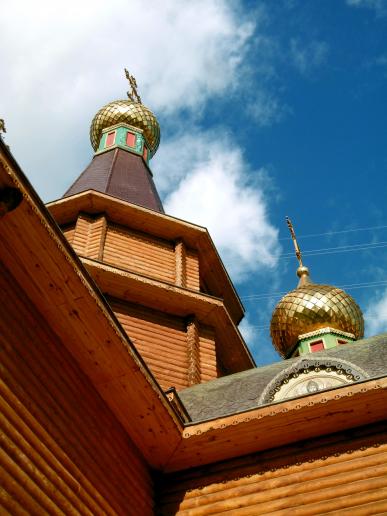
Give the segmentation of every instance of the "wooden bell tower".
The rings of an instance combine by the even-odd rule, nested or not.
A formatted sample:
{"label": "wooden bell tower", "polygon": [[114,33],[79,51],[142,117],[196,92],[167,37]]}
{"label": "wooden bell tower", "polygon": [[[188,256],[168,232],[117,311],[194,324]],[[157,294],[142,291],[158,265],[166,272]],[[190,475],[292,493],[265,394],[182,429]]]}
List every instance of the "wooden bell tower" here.
{"label": "wooden bell tower", "polygon": [[178,390],[228,374],[245,370],[254,366],[254,362],[237,328],[243,316],[244,309],[206,229],[165,215],[148,162],[156,151],[160,140],[159,124],[153,113],[141,103],[134,78],[126,72],[132,90],[127,99],[111,102],[99,110],[92,121],[90,134],[95,153],[90,164],[68,190],[63,198],[48,205],[49,210],[111,306],[112,310],[163,389],[174,387]]}

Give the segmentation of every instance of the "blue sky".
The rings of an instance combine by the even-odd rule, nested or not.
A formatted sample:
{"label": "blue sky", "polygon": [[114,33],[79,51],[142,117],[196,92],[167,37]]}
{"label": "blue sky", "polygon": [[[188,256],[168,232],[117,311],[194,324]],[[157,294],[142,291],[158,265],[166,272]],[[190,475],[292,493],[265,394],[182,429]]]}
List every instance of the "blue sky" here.
{"label": "blue sky", "polygon": [[168,213],[208,226],[248,311],[242,329],[259,365],[279,359],[271,347],[269,332],[270,315],[281,294],[296,286],[296,259],[285,254],[292,252],[284,217],[291,216],[304,254],[309,251],[359,245],[367,249],[336,252],[313,253],[304,260],[316,282],[343,285],[374,284],[366,287],[348,289],[365,313],[367,335],[387,330],[387,225],[386,191],[387,155],[387,0],[292,0],[258,1],[197,0],[189,3],[175,0],[141,2],[137,0],[67,2],[65,10],[58,10],[53,1],[17,1],[3,9],[0,24],[0,118],[5,118],[7,129],[6,141],[44,201],[58,198],[92,158],[87,129],[94,114],[105,102],[124,97],[127,87],[122,71],[125,66],[136,76],[143,102],[158,115],[162,131],[161,146],[151,165]]}

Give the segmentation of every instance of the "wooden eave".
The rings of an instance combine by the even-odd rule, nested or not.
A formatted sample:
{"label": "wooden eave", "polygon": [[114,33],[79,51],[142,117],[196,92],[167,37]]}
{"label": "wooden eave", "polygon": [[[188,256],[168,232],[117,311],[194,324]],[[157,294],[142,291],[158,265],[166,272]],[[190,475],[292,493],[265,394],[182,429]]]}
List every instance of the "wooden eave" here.
{"label": "wooden eave", "polygon": [[176,471],[186,469],[188,465],[192,467],[213,463],[256,452],[279,447],[289,444],[380,421],[387,420],[387,377],[362,382],[315,394],[270,405],[212,420],[185,425],[181,443],[166,466],[165,471]]}
{"label": "wooden eave", "polygon": [[244,316],[244,308],[209,234],[206,228],[145,208],[93,190],[83,192],[48,203],[47,207],[57,224],[61,226],[75,222],[80,212],[86,213],[91,215],[104,213],[111,222],[125,226],[130,226],[131,229],[143,232],[171,241],[182,239],[187,246],[198,251],[200,263],[200,274],[204,281],[215,287],[218,296],[223,298],[234,322],[238,324]]}
{"label": "wooden eave", "polygon": [[22,288],[31,302],[43,316],[46,323],[58,337],[58,341],[69,351],[152,467],[161,468],[181,440],[182,424],[158,384],[137,352],[82,264],[0,138],[0,189],[7,186],[19,188],[23,195],[23,200],[17,208],[0,218],[0,259]]}
{"label": "wooden eave", "polygon": [[136,303],[177,316],[186,317],[194,314],[200,322],[214,327],[219,344],[217,351],[226,370],[237,372],[255,367],[254,361],[243,339],[228,313],[221,299],[210,296],[191,289],[184,288],[169,284],[94,260],[80,256],[81,260],[103,293],[124,300]]}

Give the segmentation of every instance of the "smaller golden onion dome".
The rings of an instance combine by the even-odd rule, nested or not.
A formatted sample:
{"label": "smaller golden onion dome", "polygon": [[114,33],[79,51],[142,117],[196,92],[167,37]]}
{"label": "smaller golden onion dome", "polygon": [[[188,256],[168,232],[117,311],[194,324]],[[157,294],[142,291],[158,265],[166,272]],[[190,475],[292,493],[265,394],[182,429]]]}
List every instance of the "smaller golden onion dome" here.
{"label": "smaller golden onion dome", "polygon": [[160,126],[154,114],[146,107],[141,103],[129,100],[117,100],[107,104],[97,112],[92,121],[90,129],[90,139],[93,149],[97,150],[103,130],[109,127],[122,122],[133,126],[137,128],[142,129],[145,140],[149,148],[150,155],[153,156],[157,150],[160,140]]}
{"label": "smaller golden onion dome", "polygon": [[308,268],[303,265],[300,251],[291,222],[287,217],[287,222],[290,230],[299,264],[297,274],[300,279],[298,287],[287,294],[280,300],[273,312],[270,328],[271,337],[275,348],[285,358],[291,354],[297,343],[300,335],[323,328],[329,327],[353,334],[357,340],[364,335],[364,322],[362,312],[352,297],[344,291],[334,286],[315,284],[311,281]]}
{"label": "smaller golden onion dome", "polygon": [[272,316],[270,330],[274,346],[283,357],[288,357],[296,345],[300,335],[323,328],[328,327],[351,333],[358,339],[364,335],[364,324],[362,312],[352,297],[343,290],[333,286],[317,284],[311,282],[307,268],[303,267],[301,272],[301,267],[297,270],[300,277],[300,283],[298,287],[287,294],[281,299],[275,308]]}

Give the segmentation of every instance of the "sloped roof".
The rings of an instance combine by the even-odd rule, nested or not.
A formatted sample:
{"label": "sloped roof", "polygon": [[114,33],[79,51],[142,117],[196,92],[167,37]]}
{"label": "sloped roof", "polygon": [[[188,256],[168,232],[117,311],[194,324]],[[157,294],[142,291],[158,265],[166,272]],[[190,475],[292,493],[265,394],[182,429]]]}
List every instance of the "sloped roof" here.
{"label": "sloped roof", "polygon": [[60,345],[66,348],[93,385],[96,390],[152,467],[161,467],[167,460],[181,439],[182,426],[179,418],[142,358],[120,324],[103,296],[14,159],[0,137],[0,190],[9,187],[17,188],[21,192],[23,200],[17,208],[0,218],[0,259],[3,269],[11,275],[24,292],[27,299],[42,316],[47,327],[52,331]]}
{"label": "sloped roof", "polygon": [[274,378],[282,372],[295,366],[305,359],[333,359],[344,361],[360,369],[370,378],[375,378],[387,375],[387,333],[379,335],[352,343],[316,353],[281,361],[267,366],[256,368],[234,374],[205,383],[190,387],[179,392],[180,397],[192,420],[197,421],[215,418],[255,408],[263,404],[261,399],[265,389]]}
{"label": "sloped roof", "polygon": [[141,156],[136,155],[116,147],[110,151],[100,154],[95,155],[91,162],[64,195],[66,197],[88,190],[93,190],[111,195],[112,196],[159,212],[164,213],[163,207],[153,180],[152,174]]}

